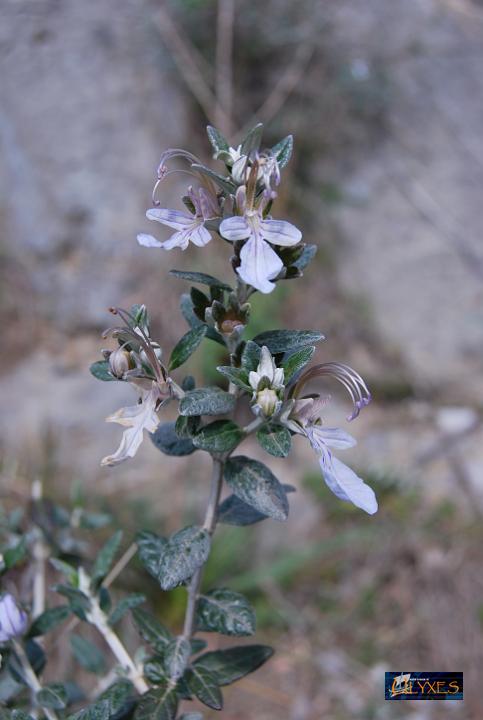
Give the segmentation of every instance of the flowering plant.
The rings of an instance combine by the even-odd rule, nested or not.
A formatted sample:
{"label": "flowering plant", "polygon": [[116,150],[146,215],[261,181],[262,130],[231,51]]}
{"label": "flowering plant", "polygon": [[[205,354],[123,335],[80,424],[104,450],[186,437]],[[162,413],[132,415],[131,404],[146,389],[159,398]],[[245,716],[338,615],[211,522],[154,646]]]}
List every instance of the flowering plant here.
{"label": "flowering plant", "polygon": [[[163,454],[180,457],[202,450],[212,457],[212,476],[204,518],[199,524],[186,526],[167,538],[142,529],[113,571],[112,567],[121,542],[120,532],[111,537],[88,569],[78,545],[65,546],[61,528],[90,522],[87,514],[51,513],[50,526],[36,520],[35,531],[27,542],[19,541],[12,527],[6,534],[3,571],[7,572],[23,561],[30,548],[37,559],[51,556],[52,563],[65,579],[54,587],[67,603],[46,609],[41,602],[24,609],[10,592],[0,597],[0,643],[6,658],[4,670],[14,684],[3,703],[12,709],[12,720],[43,714],[51,720],[66,716],[80,720],[117,720],[133,713],[136,720],[198,720],[203,714],[180,709],[194,699],[213,709],[223,709],[222,688],[255,670],[271,657],[272,649],[261,644],[243,644],[210,651],[198,632],[244,637],[255,633],[255,614],[246,597],[227,588],[203,588],[203,573],[218,522],[245,527],[269,518],[283,522],[288,517],[290,487],[282,485],[267,465],[238,451],[248,437],[254,436],[264,454],[288,458],[294,437],[304,437],[317,456],[324,481],[334,494],[372,515],[378,509],[374,491],[331,451],[353,447],[356,441],[345,429],[326,426],[321,418],[329,399],[310,388],[320,378],[338,381],[348,392],[353,407],[347,421],[354,420],[371,399],[366,385],[356,370],[335,361],[310,365],[317,343],[324,339],[319,330],[270,329],[246,340],[252,294],[273,292],[279,282],[300,277],[315,254],[315,246],[303,244],[301,231],[289,222],[271,217],[282,172],[291,157],[293,141],[290,135],[269,149],[261,149],[262,125],[255,126],[236,149],[212,126],[207,131],[220,171],[209,168],[189,152],[171,149],[162,155],[148,218],[175,231],[164,241],[144,232],[137,237],[141,246],[167,250],[227,242],[231,244],[233,278],[221,280],[202,272],[171,270],[173,276],[206,288],[181,295],[181,311],[189,327],[168,356],[152,336],[146,306],[110,309],[117,323],[104,334],[115,343],[90,369],[98,380],[129,383],[138,401],[106,419],[124,427],[118,448],[102,460],[102,465],[114,466],[135,456],[147,434]],[[41,679],[45,657],[38,639],[71,616],[97,629],[116,659],[115,671],[102,677],[92,697],[72,716],[81,699],[65,681],[44,684]],[[137,593],[124,597],[113,610],[108,588],[115,576],[135,554],[163,591],[185,586],[187,597],[183,629],[175,635],[141,606],[145,598]],[[217,367],[219,385],[197,388],[191,375],[183,377],[180,368],[205,340],[217,343],[225,350],[226,363]],[[162,208],[156,196],[160,184],[175,171],[168,164],[177,157],[186,163],[191,182],[182,200],[186,210]],[[117,623],[129,612],[143,642],[133,656],[129,653],[116,630]],[[101,675],[104,665],[82,636],[76,636],[77,655],[84,668]],[[162,417],[168,403],[177,407],[177,420],[169,423]],[[241,415],[250,412],[249,422],[240,422]]]}

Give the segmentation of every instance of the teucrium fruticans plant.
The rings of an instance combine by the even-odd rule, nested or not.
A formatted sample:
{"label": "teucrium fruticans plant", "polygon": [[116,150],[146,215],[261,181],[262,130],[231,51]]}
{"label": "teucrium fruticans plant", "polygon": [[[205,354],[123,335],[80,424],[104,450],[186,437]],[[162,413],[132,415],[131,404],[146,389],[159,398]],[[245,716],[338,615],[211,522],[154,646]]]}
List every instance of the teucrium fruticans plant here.
{"label": "teucrium fruticans plant", "polygon": [[[320,378],[337,380],[349,393],[353,405],[350,422],[371,399],[362,377],[350,367],[336,362],[310,364],[317,344],[325,338],[318,330],[269,329],[247,341],[251,295],[274,291],[278,282],[301,277],[316,249],[303,243],[301,231],[289,222],[271,217],[282,172],[292,155],[292,136],[286,137],[270,149],[261,150],[262,126],[257,124],[236,149],[217,130],[208,126],[208,136],[219,164],[217,171],[205,166],[195,155],[182,150],[169,150],[162,155],[148,218],[175,231],[165,241],[140,233],[138,243],[148,248],[187,249],[191,243],[215,253],[217,244],[225,242],[232,244],[231,277],[221,280],[202,272],[170,270],[177,279],[195,284],[179,303],[188,328],[170,353],[152,338],[146,306],[110,309],[118,322],[104,334],[117,344],[91,366],[91,373],[100,380],[130,383],[138,401],[106,418],[124,427],[119,448],[102,460],[102,465],[113,466],[135,456],[147,432],[161,453],[183,457],[202,450],[212,456],[212,477],[203,520],[165,537],[143,530],[138,533],[134,547],[123,556],[121,567],[137,551],[142,564],[165,592],[184,585],[187,597],[183,629],[175,636],[141,605],[145,598],[139,594],[128,595],[113,609],[107,587],[117,571],[112,570],[122,537],[118,532],[107,541],[87,573],[82,563],[69,564],[59,559],[52,561],[64,578],[55,588],[68,604],[49,608],[30,620],[10,593],[0,599],[0,642],[6,645],[12,675],[31,690],[31,710],[42,711],[51,719],[69,714],[73,699],[62,682],[43,686],[39,679],[37,638],[73,614],[99,631],[116,659],[120,678],[109,676],[99,683],[98,693],[76,715],[76,720],[115,720],[133,712],[137,720],[197,719],[203,716],[196,712],[179,715],[180,703],[195,698],[212,709],[223,708],[222,688],[255,670],[272,655],[271,647],[245,643],[210,652],[196,632],[216,632],[232,637],[250,637],[255,631],[255,614],[246,597],[227,588],[203,588],[203,568],[209,556],[217,523],[246,526],[269,518],[283,522],[289,514],[288,493],[294,489],[281,483],[265,463],[247,456],[240,446],[252,435],[268,456],[287,458],[295,435],[304,436],[318,456],[323,478],[332,492],[372,515],[378,508],[373,490],[331,452],[353,446],[356,440],[342,428],[327,427],[320,418],[329,399],[314,393],[314,381]],[[193,377],[184,377],[180,368],[202,344],[212,341],[225,348],[226,360],[217,369],[220,383],[215,386],[196,388]],[[182,199],[185,210],[164,209],[156,198],[161,183],[176,170],[169,165],[175,158],[185,163],[192,182]],[[71,639],[73,653],[83,667],[99,675],[106,671],[103,654],[77,633]],[[145,647],[130,656],[115,629],[119,621],[129,611]],[[174,403],[178,417],[174,423],[163,419],[164,407]],[[237,420],[248,408],[252,416],[244,425]]]}

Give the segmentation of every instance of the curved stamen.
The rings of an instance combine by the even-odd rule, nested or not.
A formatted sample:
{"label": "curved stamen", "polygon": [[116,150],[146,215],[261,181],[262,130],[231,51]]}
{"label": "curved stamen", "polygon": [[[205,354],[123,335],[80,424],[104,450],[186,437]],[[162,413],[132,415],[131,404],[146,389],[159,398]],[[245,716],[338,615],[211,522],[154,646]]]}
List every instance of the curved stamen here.
{"label": "curved stamen", "polygon": [[[140,325],[136,325],[136,320],[132,314],[121,308],[117,307],[110,308],[111,313],[120,317],[126,325],[126,329],[122,328],[112,328],[113,331],[118,330],[130,336],[140,344],[144,351],[158,380],[164,382],[166,381],[166,372],[155,353],[150,340]],[[136,329],[131,326],[134,324]]]}
{"label": "curved stamen", "polygon": [[336,362],[319,364],[304,372],[289,395],[297,398],[301,391],[306,384],[316,377],[327,376],[332,377],[342,384],[351,398],[353,405],[353,412],[346,418],[350,422],[358,416],[362,408],[366,407],[371,400],[371,394],[366,384],[360,375],[349,366]]}

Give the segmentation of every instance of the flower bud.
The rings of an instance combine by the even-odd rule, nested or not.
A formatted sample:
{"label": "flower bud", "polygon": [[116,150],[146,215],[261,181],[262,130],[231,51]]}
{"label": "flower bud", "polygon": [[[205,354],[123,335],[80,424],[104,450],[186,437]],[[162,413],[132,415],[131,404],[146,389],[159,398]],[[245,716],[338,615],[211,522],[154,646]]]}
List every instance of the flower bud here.
{"label": "flower bud", "polygon": [[255,409],[257,410],[266,417],[270,417],[280,408],[281,404],[276,391],[270,388],[266,388],[257,393]]}
{"label": "flower bud", "polygon": [[27,628],[28,622],[28,616],[18,605],[14,597],[9,592],[0,597],[0,643],[5,643],[24,634]]}
{"label": "flower bud", "polygon": [[111,373],[117,378],[122,378],[128,370],[132,368],[130,353],[122,348],[118,348],[109,355],[109,365]]}

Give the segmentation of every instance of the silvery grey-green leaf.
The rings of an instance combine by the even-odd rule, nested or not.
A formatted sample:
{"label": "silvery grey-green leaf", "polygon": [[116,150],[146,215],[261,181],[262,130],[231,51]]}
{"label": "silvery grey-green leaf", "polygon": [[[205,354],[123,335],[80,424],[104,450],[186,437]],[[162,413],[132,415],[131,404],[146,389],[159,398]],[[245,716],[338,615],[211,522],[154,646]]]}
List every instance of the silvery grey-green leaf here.
{"label": "silvery grey-green leaf", "polygon": [[203,284],[212,287],[228,291],[232,291],[231,286],[215,277],[205,273],[191,271],[177,270],[173,269],[168,273],[175,277],[197,283]]}
{"label": "silvery grey-green leaf", "polygon": [[103,653],[94,643],[79,635],[75,634],[71,634],[69,638],[73,655],[78,663],[87,671],[97,675],[106,671],[106,662]]}
{"label": "silvery grey-green leaf", "polygon": [[244,645],[242,646],[229,648],[222,650],[213,651],[206,653],[195,660],[193,667],[196,668],[202,667],[210,672],[218,685],[222,686],[230,684],[240,679],[250,673],[256,670],[268,660],[273,654],[273,650],[271,647],[262,645]]}
{"label": "silvery grey-green leaf", "polygon": [[227,482],[236,496],[263,514],[278,520],[285,520],[288,515],[288,501],[283,487],[269,468],[262,463],[244,456],[237,456],[228,459],[225,465],[224,475]]}
{"label": "silvery grey-green leaf", "polygon": [[198,448],[213,453],[222,453],[230,451],[239,444],[245,435],[242,429],[231,420],[217,420],[201,428],[192,440],[194,445]]}
{"label": "silvery grey-green leaf", "polygon": [[135,608],[132,612],[132,617],[138,631],[144,641],[146,642],[158,652],[164,653],[166,647],[172,638],[171,634],[158,619],[142,608]]}
{"label": "silvery grey-green leaf", "polygon": [[169,370],[174,370],[184,364],[199,346],[207,332],[208,328],[206,325],[200,325],[188,331],[179,341],[174,348],[171,355],[169,363]]}
{"label": "silvery grey-green leaf", "polygon": [[207,559],[210,548],[210,536],[205,529],[195,526],[188,526],[170,537],[163,551],[159,569],[159,580],[161,587],[165,590],[171,590],[190,578],[193,574]]}
{"label": "silvery grey-green leaf", "polygon": [[174,720],[176,716],[178,705],[178,696],[176,690],[166,682],[165,684],[156,688],[150,690],[142,696],[136,709],[134,716],[134,720]]}
{"label": "silvery grey-green leaf", "polygon": [[167,422],[159,425],[155,432],[151,434],[151,439],[153,443],[160,451],[169,456],[175,456],[177,457],[189,455],[195,451],[195,447],[189,438],[178,435],[176,431],[176,423],[172,422]]}
{"label": "silvery grey-green leaf", "polygon": [[172,680],[178,680],[183,674],[187,666],[191,651],[191,645],[189,641],[181,636],[172,639],[166,646],[164,654],[164,665],[168,678]]}
{"label": "silvery grey-green leaf", "polygon": [[52,683],[41,687],[43,688],[36,693],[36,700],[41,707],[49,708],[55,710],[62,710],[68,705],[68,695],[65,686],[61,683]]}
{"label": "silvery grey-green leaf", "polygon": [[109,617],[109,625],[112,627],[120,621],[128,611],[144,603],[146,599],[145,596],[139,593],[134,593],[122,598],[115,609],[114,609]]}
{"label": "silvery grey-green leaf", "polygon": [[195,664],[186,672],[183,679],[186,684],[188,690],[191,694],[196,696],[202,703],[216,710],[221,710],[223,706],[223,697],[213,674],[204,666]]}
{"label": "silvery grey-green leaf", "polygon": [[121,530],[117,530],[114,534],[105,544],[98,553],[94,565],[91,575],[92,585],[94,587],[106,576],[109,571],[121,544],[123,534]]}
{"label": "silvery grey-green leaf", "polygon": [[311,345],[325,339],[323,334],[317,331],[305,330],[283,330],[274,330],[263,332],[258,335],[254,338],[254,342],[261,346],[267,346],[272,355],[299,349],[308,345]]}
{"label": "silvery grey-green leaf", "polygon": [[287,428],[279,425],[278,426],[274,425],[272,426],[267,425],[260,427],[256,434],[257,439],[262,448],[271,455],[277,457],[288,457],[291,447],[291,435]]}
{"label": "silvery grey-green leaf", "polygon": [[245,636],[252,635],[255,631],[256,620],[254,611],[247,599],[239,593],[223,588],[211,590],[199,597],[196,610],[196,625],[199,631],[218,632],[222,634],[234,636]]}
{"label": "silvery grey-green leaf", "polygon": [[234,396],[224,391],[217,387],[209,387],[196,389],[185,394],[180,403],[179,408],[181,416],[190,416],[205,415],[212,416],[225,414],[229,412],[233,409],[235,402]]}
{"label": "silvery grey-green leaf", "polygon": [[315,351],[315,346],[308,346],[288,353],[282,358],[281,366],[284,370],[284,379],[286,386],[290,381],[311,359]]}
{"label": "silvery grey-green leaf", "polygon": [[141,531],[136,536],[136,541],[138,548],[139,557],[143,565],[154,578],[158,579],[161,559],[165,547],[167,543],[166,539],[150,531]]}

